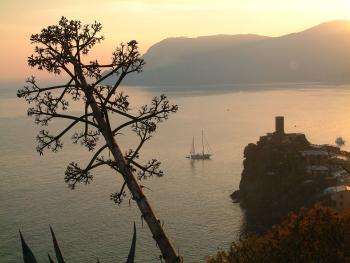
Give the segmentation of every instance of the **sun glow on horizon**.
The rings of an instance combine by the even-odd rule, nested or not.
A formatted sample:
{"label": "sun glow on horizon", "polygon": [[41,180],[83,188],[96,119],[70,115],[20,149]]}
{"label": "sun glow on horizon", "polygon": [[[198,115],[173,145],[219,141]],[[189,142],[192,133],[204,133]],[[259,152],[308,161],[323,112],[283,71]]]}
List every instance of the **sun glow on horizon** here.
{"label": "sun glow on horizon", "polygon": [[96,20],[102,23],[103,27],[102,33],[107,39],[96,48],[95,54],[105,60],[109,59],[111,53],[118,43],[136,39],[140,44],[141,53],[146,52],[149,47],[164,38],[185,36],[192,37],[221,34],[240,34],[251,33],[270,36],[277,36],[300,31],[327,21],[342,19],[350,19],[350,0],[296,0],[292,1],[270,0],[263,1],[259,0],[234,1],[230,0],[219,0],[214,2],[207,0],[116,0],[105,0],[98,3],[91,0],[73,2],[66,0],[62,0],[59,5],[42,0],[27,2],[16,0],[0,3],[0,33],[4,36],[0,45],[0,57],[2,61],[0,68],[1,75],[0,79],[23,78],[30,70],[26,63],[26,59],[32,52],[33,47],[29,43],[30,34],[39,32],[42,28],[52,24],[56,24],[61,16],[65,16],[69,19],[78,19],[85,23],[90,23]]}

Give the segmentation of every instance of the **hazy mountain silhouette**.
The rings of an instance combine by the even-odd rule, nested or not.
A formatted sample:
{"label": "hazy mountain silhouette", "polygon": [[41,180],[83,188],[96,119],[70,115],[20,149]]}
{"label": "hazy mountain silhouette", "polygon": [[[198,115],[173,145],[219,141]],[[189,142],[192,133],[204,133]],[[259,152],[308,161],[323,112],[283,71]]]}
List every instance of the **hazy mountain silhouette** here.
{"label": "hazy mountain silhouette", "polygon": [[154,86],[167,85],[175,85],[182,86],[240,84],[257,84],[266,83],[301,82],[344,83],[350,82],[350,21],[344,20],[325,23],[301,32],[286,35],[279,37],[270,37],[254,35],[221,35],[192,38],[168,38],[152,46],[144,55],[146,62],[144,72],[128,79],[127,84],[136,85],[150,85]]}

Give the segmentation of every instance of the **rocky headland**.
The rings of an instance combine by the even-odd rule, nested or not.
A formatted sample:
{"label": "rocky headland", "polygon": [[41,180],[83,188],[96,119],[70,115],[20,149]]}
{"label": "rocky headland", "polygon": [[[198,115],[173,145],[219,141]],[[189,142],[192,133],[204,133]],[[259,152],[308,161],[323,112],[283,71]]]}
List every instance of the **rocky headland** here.
{"label": "rocky headland", "polygon": [[284,117],[276,117],[276,131],[260,137],[259,142],[248,144],[244,150],[243,170],[239,187],[231,196],[235,202],[239,202],[245,213],[245,225],[244,232],[262,232],[285,219],[290,212],[297,212],[302,207],[309,207],[319,202],[339,208],[350,206],[350,188],[345,187],[350,181],[350,176],[348,172],[350,154],[335,146],[327,145],[315,145],[310,143],[302,133],[284,133]]}

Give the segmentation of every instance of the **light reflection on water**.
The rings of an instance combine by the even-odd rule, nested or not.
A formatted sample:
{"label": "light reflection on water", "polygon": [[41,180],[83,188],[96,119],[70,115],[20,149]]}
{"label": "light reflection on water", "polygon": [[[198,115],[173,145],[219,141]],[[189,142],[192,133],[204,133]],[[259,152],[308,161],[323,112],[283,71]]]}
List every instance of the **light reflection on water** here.
{"label": "light reflection on water", "polygon": [[[171,101],[179,105],[180,111],[161,126],[155,138],[143,150],[144,161],[154,156],[162,161],[166,176],[160,179],[151,179],[142,183],[152,190],[145,191],[161,221],[165,223],[166,231],[187,262],[203,259],[205,255],[212,254],[219,248],[227,248],[230,242],[237,239],[242,222],[242,213],[238,205],[231,202],[229,194],[238,187],[242,168],[243,150],[246,143],[258,141],[259,136],[274,129],[274,115],[285,115],[286,132],[304,132],[312,143],[334,143],[335,138],[339,136],[350,142],[350,113],[349,109],[350,90],[344,89],[299,89],[240,92],[225,92],[207,95],[170,92]],[[64,150],[57,154],[48,153],[40,158],[35,152],[35,129],[30,118],[24,117],[26,107],[21,101],[8,96],[0,97],[0,148],[1,152],[0,191],[0,262],[17,262],[21,260],[18,232],[19,227],[41,263],[46,261],[46,254],[52,251],[48,225],[53,226],[68,262],[95,262],[96,256],[103,262],[122,262],[128,252],[132,229],[132,221],[136,222],[138,231],[137,252],[137,262],[157,262],[159,253],[146,226],[142,228],[140,215],[135,204],[128,205],[128,200],[120,207],[116,207],[109,199],[109,194],[117,190],[122,180],[107,169],[97,170],[93,184],[86,186],[80,186],[74,191],[68,190],[63,180],[64,167],[71,161],[87,161],[88,153],[78,145],[71,145],[67,140]],[[213,151],[213,160],[192,162],[184,157],[188,154],[193,135],[199,140],[202,127]],[[132,89],[132,96],[137,96],[136,103],[151,99],[153,91]],[[119,140],[125,150],[130,143],[129,136],[122,136]]]}

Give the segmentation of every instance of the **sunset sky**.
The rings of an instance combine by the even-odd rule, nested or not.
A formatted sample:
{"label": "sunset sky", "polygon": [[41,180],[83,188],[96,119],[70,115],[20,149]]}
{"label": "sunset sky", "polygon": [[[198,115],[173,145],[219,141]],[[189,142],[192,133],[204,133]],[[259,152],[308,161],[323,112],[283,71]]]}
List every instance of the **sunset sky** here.
{"label": "sunset sky", "polygon": [[193,37],[205,35],[251,33],[273,36],[299,31],[326,21],[341,19],[350,19],[350,0],[344,0],[251,0],[158,0],[134,0],[70,1],[66,0],[54,1],[35,0],[31,1],[7,0],[1,0],[0,7],[0,31],[2,36],[0,44],[0,80],[24,79],[28,75],[33,74],[26,64],[26,57],[31,54],[32,47],[30,46],[29,39],[30,34],[39,32],[45,26],[57,23],[61,16],[65,16],[70,19],[78,19],[87,24],[96,20],[102,23],[104,27],[102,34],[107,38],[95,52],[96,56],[108,59],[112,50],[118,43],[136,39],[140,44],[140,49],[143,54],[152,44],[168,37],[184,36]]}

